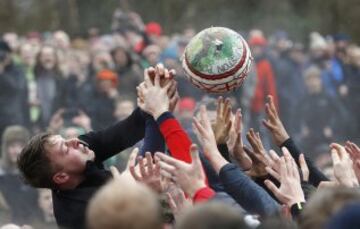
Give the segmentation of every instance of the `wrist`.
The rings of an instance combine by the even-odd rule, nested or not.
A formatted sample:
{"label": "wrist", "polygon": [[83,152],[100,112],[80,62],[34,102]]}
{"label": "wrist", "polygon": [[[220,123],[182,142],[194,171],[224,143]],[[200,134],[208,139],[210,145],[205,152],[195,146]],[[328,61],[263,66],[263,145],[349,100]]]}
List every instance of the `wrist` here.
{"label": "wrist", "polygon": [[169,109],[163,108],[164,109],[159,109],[152,113],[153,118],[156,120],[164,113],[169,111]]}
{"label": "wrist", "polygon": [[305,201],[305,200],[304,196],[301,196],[294,198],[290,200],[286,203],[287,206],[292,207],[292,206],[300,203],[304,203]]}
{"label": "wrist", "polygon": [[276,133],[274,133],[274,138],[275,136],[277,146],[280,147],[284,142],[290,138],[289,134],[288,134],[284,128],[281,131],[281,129],[276,131]]}
{"label": "wrist", "polygon": [[215,152],[210,154],[214,155],[210,157],[209,160],[210,162],[217,174],[219,174],[220,171],[222,167],[229,163],[224,157],[223,158],[218,150],[215,155]]}
{"label": "wrist", "polygon": [[196,193],[200,190],[207,187],[207,184],[206,186],[205,181],[197,181],[199,182],[192,183],[188,190],[187,189],[187,193],[191,198],[192,199],[193,199]]}

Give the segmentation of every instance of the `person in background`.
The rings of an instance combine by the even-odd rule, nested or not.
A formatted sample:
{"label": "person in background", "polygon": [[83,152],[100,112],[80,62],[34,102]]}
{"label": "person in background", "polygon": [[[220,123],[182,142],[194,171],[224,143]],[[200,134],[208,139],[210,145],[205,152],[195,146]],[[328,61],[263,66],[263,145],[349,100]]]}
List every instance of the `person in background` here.
{"label": "person in background", "polygon": [[12,52],[9,46],[6,42],[0,40],[0,84],[2,88],[0,91],[0,104],[2,108],[0,111],[0,136],[7,126],[14,125],[19,125],[28,126],[29,122],[28,95],[28,90],[26,80],[24,73],[21,68],[17,67],[13,62],[11,56]]}
{"label": "person in background", "polygon": [[41,226],[44,228],[57,228],[56,226],[54,214],[52,197],[51,190],[45,189],[38,189],[38,205],[41,211],[42,215],[42,222],[44,222],[44,225]]}
{"label": "person in background", "polygon": [[96,90],[92,93],[91,98],[91,102],[87,106],[86,110],[88,114],[92,121],[93,129],[100,129],[105,127],[111,124],[115,121],[114,115],[115,107],[114,108],[116,98],[118,97],[118,93],[117,88],[119,82],[117,74],[115,72],[105,69],[107,70],[102,70],[97,73],[96,78]]}
{"label": "person in background", "polygon": [[[298,130],[296,134],[296,138],[300,143],[300,145],[305,152],[314,153],[316,145],[325,144],[329,144],[332,140],[341,138],[344,130],[344,125],[347,115],[345,108],[334,98],[327,94],[324,90],[321,78],[321,70],[316,66],[310,66],[304,73],[305,84],[307,88],[307,94],[299,102],[296,106],[297,107],[292,116],[292,125],[295,125],[294,130]],[[309,155],[313,158],[319,155]]]}
{"label": "person in background", "polygon": [[36,60],[36,64],[34,69],[35,77],[37,88],[37,94],[39,102],[41,105],[41,111],[39,123],[42,129],[46,128],[50,120],[52,114],[62,105],[64,93],[63,91],[64,89],[64,79],[58,65],[58,59],[56,54],[56,50],[50,46],[43,46],[39,52]]}
{"label": "person in background", "polygon": [[[278,95],[274,73],[273,69],[266,55],[267,39],[259,32],[254,31],[249,39],[249,44],[255,61],[257,77],[256,78],[256,82],[255,91],[250,103],[250,110],[251,118],[249,126],[262,132],[264,131],[260,125],[260,121],[263,117],[265,109],[266,97],[268,94],[273,96],[276,107],[279,107]],[[270,144],[268,141],[264,143],[268,145]]]}
{"label": "person in background", "polygon": [[135,89],[137,85],[141,82],[141,72],[140,67],[136,64],[134,62],[130,52],[123,47],[118,46],[111,51],[111,55],[113,59],[115,65],[115,69],[114,69],[118,76],[121,83],[118,86],[118,90],[120,95],[124,95],[131,96],[135,99],[136,95],[136,91]]}
{"label": "person in background", "polygon": [[129,98],[125,97],[118,97],[115,101],[115,105],[114,116],[117,121],[119,121],[123,120],[130,115],[133,110],[135,109],[135,105],[133,101]]}
{"label": "person in background", "polygon": [[141,66],[144,68],[148,68],[147,67],[156,65],[159,62],[160,58],[161,51],[160,47],[154,44],[147,46],[143,51],[142,53],[143,59],[141,62]]}
{"label": "person in background", "polygon": [[36,207],[37,193],[35,189],[23,183],[19,175],[19,171],[16,165],[17,158],[28,140],[30,136],[30,134],[28,130],[22,126],[8,126],[2,136],[2,149],[0,173],[0,195],[4,202],[2,208],[6,208],[9,215],[8,223],[11,222],[19,224],[30,224],[35,220],[39,218],[39,212]]}
{"label": "person in background", "polygon": [[36,62],[36,51],[30,43],[26,42],[20,46],[19,53],[19,65],[24,71],[27,83],[28,91],[29,114],[30,124],[30,129],[35,129],[40,117],[41,108],[37,93],[37,86],[35,78],[34,69]]}

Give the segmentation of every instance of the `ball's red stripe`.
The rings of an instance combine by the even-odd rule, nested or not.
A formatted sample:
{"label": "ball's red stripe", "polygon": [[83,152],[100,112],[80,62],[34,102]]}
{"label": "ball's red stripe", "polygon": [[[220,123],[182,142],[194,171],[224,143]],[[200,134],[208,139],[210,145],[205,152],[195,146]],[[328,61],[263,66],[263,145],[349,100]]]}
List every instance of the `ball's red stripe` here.
{"label": "ball's red stripe", "polygon": [[243,65],[245,61],[247,53],[247,47],[244,43],[244,40],[242,40],[243,46],[243,54],[241,59],[239,63],[231,70],[227,72],[217,75],[210,75],[202,73],[193,68],[189,62],[187,57],[185,54],[185,60],[188,67],[192,73],[200,77],[205,79],[212,80],[222,79],[232,75],[236,73]]}

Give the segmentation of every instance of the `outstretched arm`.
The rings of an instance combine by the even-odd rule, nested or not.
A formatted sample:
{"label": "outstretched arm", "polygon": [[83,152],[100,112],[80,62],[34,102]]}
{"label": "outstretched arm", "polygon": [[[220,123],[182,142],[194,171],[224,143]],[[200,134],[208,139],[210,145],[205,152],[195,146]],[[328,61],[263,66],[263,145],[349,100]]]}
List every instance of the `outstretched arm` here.
{"label": "outstretched arm", "polygon": [[191,159],[189,152],[191,143],[190,139],[177,120],[173,116],[170,111],[178,98],[176,91],[176,85],[174,82],[170,81],[163,85],[160,81],[162,73],[166,79],[170,72],[166,69],[164,69],[162,65],[158,65],[154,72],[155,76],[153,82],[149,74],[149,69],[145,69],[145,84],[138,86],[138,103],[141,108],[148,113],[153,116],[157,123],[160,131],[169,149],[172,156],[189,163]]}
{"label": "outstretched arm", "polygon": [[[270,131],[274,141],[279,148],[285,147],[288,149],[292,156],[295,160],[298,166],[300,166],[299,160],[297,160],[300,156],[300,151],[295,144],[288,134],[286,130],[281,121],[275,106],[272,96],[268,96],[268,102],[266,106],[265,112],[266,110],[267,119],[262,122],[269,131]],[[309,183],[317,187],[321,181],[327,181],[329,180],[313,163],[309,158],[305,156],[305,159],[309,169]]]}
{"label": "outstretched arm", "polygon": [[207,116],[206,108],[203,105],[200,110],[200,119],[194,119],[194,125],[195,131],[202,146],[206,157],[208,158],[215,170],[219,175],[221,181],[225,188],[225,191],[233,197],[245,210],[262,215],[270,215],[274,213],[278,210],[278,204],[270,197],[268,193],[254,182],[235,165],[232,164],[225,160],[217,149],[215,137],[213,131],[212,131],[210,122]]}

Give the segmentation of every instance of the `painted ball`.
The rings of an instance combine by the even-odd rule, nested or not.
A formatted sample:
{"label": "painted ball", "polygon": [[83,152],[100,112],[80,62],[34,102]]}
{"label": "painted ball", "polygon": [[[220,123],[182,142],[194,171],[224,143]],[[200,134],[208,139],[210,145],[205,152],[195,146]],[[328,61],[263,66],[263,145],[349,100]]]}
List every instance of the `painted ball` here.
{"label": "painted ball", "polygon": [[223,93],[235,90],[242,85],[250,70],[252,59],[251,52],[247,43],[243,37],[238,33],[230,29],[223,27],[212,27],[203,30],[192,38],[186,47],[182,59],[182,66],[188,79],[192,84],[208,93]]}

